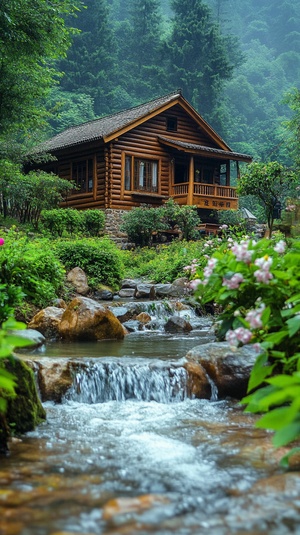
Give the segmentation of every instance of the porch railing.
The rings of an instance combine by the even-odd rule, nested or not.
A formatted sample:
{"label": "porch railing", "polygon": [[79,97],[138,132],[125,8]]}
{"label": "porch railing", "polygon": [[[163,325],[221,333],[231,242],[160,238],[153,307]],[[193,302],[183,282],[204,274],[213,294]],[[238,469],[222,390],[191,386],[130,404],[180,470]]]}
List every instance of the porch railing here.
{"label": "porch railing", "polygon": [[[193,194],[202,196],[207,197],[216,197],[223,198],[236,199],[237,195],[236,188],[228,186],[224,186],[207,184],[194,183],[194,189]],[[187,195],[188,191],[189,183],[181,183],[173,186],[173,196],[182,195]]]}

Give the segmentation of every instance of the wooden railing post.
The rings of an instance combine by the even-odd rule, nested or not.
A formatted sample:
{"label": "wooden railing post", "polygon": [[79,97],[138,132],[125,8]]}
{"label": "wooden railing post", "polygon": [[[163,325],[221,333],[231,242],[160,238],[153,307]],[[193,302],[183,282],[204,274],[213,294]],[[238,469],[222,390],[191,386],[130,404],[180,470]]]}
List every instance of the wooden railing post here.
{"label": "wooden railing post", "polygon": [[188,195],[187,204],[189,205],[193,205],[193,201],[194,185],[194,157],[192,156],[190,157],[189,168],[189,178]]}

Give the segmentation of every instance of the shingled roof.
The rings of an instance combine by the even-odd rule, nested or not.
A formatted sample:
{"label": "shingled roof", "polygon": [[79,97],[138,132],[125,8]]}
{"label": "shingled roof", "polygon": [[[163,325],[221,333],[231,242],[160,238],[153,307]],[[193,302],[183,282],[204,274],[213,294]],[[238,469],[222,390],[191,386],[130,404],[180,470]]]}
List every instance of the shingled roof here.
{"label": "shingled roof", "polygon": [[230,158],[236,160],[250,162],[248,161],[252,161],[252,157],[248,155],[230,151],[204,146],[172,139],[162,136],[158,136],[159,141],[163,144],[173,147],[177,149],[189,152],[209,154],[213,154],[217,157],[223,157],[227,159]]}
{"label": "shingled roof", "polygon": [[50,139],[38,145],[35,149],[37,152],[57,150],[77,145],[83,143],[102,139],[118,131],[128,125],[169,103],[179,98],[181,93],[177,91],[151,101],[129,109],[88,122],[68,128]]}
{"label": "shingled roof", "polygon": [[145,103],[123,111],[91,121],[75,126],[69,128],[58,134],[52,138],[38,145],[33,152],[50,152],[78,145],[84,143],[103,139],[116,133],[116,136],[119,131],[144,118],[146,119],[151,114],[163,108],[178,102],[178,99],[193,112],[195,117],[211,135],[230,150],[230,149],[220,137],[192,107],[184,98],[179,89],[177,91],[155,99]]}

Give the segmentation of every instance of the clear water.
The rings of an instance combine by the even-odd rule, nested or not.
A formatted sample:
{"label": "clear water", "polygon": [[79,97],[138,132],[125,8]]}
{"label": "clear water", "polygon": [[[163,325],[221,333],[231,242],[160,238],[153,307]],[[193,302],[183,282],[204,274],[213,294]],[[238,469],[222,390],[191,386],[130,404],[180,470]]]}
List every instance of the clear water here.
{"label": "clear water", "polygon": [[[12,445],[10,457],[0,459],[0,535],[151,535],[203,535],[282,535],[300,533],[300,478],[297,473],[282,473],[278,467],[279,455],[272,450],[270,434],[254,427],[255,416],[242,413],[242,407],[235,401],[211,401],[190,399],[184,394],[185,380],[180,360],[189,348],[199,344],[207,335],[199,328],[199,338],[194,331],[188,336],[169,336],[158,333],[135,333],[126,337],[124,342],[86,345],[48,345],[40,356],[65,356],[82,357],[88,371],[77,373],[73,387],[62,404],[46,403],[47,422]],[[167,373],[172,358],[172,374]],[[99,361],[94,358],[98,347]],[[152,369],[153,381],[148,384]]]}

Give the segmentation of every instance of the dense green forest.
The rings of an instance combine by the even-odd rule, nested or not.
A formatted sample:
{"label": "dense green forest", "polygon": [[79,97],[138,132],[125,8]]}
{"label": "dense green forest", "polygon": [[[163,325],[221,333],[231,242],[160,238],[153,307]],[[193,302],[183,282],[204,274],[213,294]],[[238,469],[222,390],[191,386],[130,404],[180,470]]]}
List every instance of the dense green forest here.
{"label": "dense green forest", "polygon": [[294,0],[211,0],[129,0],[85,0],[85,6],[71,23],[80,29],[66,57],[60,61],[59,67],[64,73],[59,86],[54,89],[48,103],[51,110],[55,110],[55,118],[50,122],[54,133],[70,125],[118,111],[180,88],[185,96],[193,105],[224,137],[235,150],[252,154],[255,158],[276,159],[288,164],[288,157],[284,143],[284,123],[289,117],[288,95],[300,83],[300,4]]}
{"label": "dense green forest", "polygon": [[175,0],[54,0],[50,3],[39,0],[3,0],[0,5],[0,155],[16,160],[17,152],[24,152],[43,137],[48,137],[72,125],[125,109],[181,88],[184,96],[225,139],[234,150],[251,154],[255,159],[278,160],[285,165],[290,163],[287,121],[292,129],[294,142],[300,138],[298,130],[300,65],[300,3],[293,0]]}

